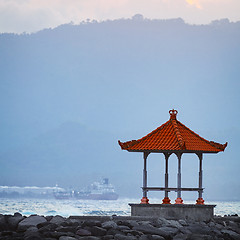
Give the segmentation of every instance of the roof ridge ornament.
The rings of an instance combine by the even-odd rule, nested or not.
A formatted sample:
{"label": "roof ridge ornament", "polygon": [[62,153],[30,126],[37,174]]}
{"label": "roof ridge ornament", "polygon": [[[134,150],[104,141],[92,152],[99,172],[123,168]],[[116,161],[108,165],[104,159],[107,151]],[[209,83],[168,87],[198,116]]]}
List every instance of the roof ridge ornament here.
{"label": "roof ridge ornament", "polygon": [[178,127],[177,120],[176,121],[176,116],[178,112],[177,110],[173,109],[171,110],[169,110],[170,115],[170,119],[172,123],[173,128],[177,137],[177,139],[179,143],[180,147],[182,150],[186,149],[185,142]]}
{"label": "roof ridge ornament", "polygon": [[175,119],[176,121],[176,116],[178,113],[178,111],[174,109],[170,110],[169,109],[170,119]]}

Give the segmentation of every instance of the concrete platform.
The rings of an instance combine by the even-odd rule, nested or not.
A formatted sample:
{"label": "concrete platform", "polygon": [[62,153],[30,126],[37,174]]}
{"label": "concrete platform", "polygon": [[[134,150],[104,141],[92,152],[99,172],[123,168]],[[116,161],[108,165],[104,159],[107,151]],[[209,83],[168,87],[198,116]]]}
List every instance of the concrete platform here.
{"label": "concrete platform", "polygon": [[183,219],[195,221],[208,221],[213,218],[214,214],[214,207],[217,205],[207,205],[185,204],[134,204],[130,203],[131,209],[131,216],[141,216],[162,217],[168,219]]}

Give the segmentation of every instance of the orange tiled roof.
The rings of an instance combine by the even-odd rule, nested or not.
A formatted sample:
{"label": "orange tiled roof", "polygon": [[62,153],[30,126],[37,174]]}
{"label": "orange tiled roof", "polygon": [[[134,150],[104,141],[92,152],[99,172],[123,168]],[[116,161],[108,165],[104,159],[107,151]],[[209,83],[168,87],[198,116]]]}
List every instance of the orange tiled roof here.
{"label": "orange tiled roof", "polygon": [[147,135],[142,138],[138,140],[134,140],[122,143],[123,142],[118,141],[119,145],[121,146],[122,150],[135,151],[143,152],[144,151],[162,152],[167,151],[196,152],[217,153],[224,150],[228,143],[222,144],[216,143],[212,141],[209,141],[201,137],[197,134],[188,128],[176,119],[177,111],[173,109],[169,111],[170,115],[170,119],[165,123]]}

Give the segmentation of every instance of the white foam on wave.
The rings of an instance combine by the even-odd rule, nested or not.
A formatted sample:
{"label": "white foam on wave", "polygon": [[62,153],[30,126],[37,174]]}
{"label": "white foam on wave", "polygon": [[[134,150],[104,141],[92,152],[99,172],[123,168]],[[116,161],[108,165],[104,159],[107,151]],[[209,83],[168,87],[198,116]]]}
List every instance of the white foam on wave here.
{"label": "white foam on wave", "polygon": [[[104,200],[100,201],[92,200],[66,200],[44,199],[8,199],[2,198],[0,201],[0,214],[14,214],[15,212],[19,212],[24,215],[28,216],[32,214],[45,215],[43,216],[52,215],[60,215],[65,217],[77,215],[117,215],[130,215],[130,208],[128,203],[139,203],[139,199],[130,199],[124,198],[116,200],[108,201]],[[220,216],[236,214],[240,215],[240,201],[232,202],[214,201],[216,202],[208,202],[205,204],[213,204],[217,205],[214,211],[216,215],[222,215]],[[159,199],[151,199],[151,203],[160,203]],[[185,203],[189,203],[193,204],[193,202],[185,201]]]}

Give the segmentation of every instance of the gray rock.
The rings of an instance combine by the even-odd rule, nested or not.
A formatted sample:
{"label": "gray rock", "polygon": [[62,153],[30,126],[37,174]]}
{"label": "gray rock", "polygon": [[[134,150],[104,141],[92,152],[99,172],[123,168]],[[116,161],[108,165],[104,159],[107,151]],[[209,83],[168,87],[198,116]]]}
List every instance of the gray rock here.
{"label": "gray rock", "polygon": [[133,236],[127,236],[119,234],[116,234],[114,237],[115,240],[136,240],[137,238]]}
{"label": "gray rock", "polygon": [[188,226],[188,224],[185,220],[181,219],[177,221],[183,226]]}
{"label": "gray rock", "polygon": [[126,226],[129,226],[131,228],[135,227],[139,225],[139,223],[133,220],[129,220],[125,222],[129,225]]}
{"label": "gray rock", "polygon": [[123,225],[118,225],[117,228],[117,230],[121,230],[119,231],[126,230],[130,230],[130,227]]}
{"label": "gray rock", "polygon": [[38,228],[34,226],[30,227],[25,231],[25,234],[31,233],[35,233],[38,232]]}
{"label": "gray rock", "polygon": [[91,232],[85,229],[79,228],[76,232],[77,235],[82,236],[90,236],[93,234]]}
{"label": "gray rock", "polygon": [[110,240],[114,239],[114,236],[112,235],[106,235],[102,237],[102,240]]}
{"label": "gray rock", "polygon": [[179,231],[180,230],[174,227],[162,227],[158,229],[162,231],[165,233],[164,236],[168,236],[172,237],[178,233]]}
{"label": "gray rock", "polygon": [[0,231],[0,236],[12,236],[13,234],[13,232],[11,231],[2,231],[1,233]]}
{"label": "gray rock", "polygon": [[221,233],[225,236],[230,237],[232,239],[236,240],[240,240],[240,234],[237,233],[231,230],[223,229],[222,228]]}
{"label": "gray rock", "polygon": [[107,235],[113,235],[116,236],[114,235],[119,234],[126,235],[122,232],[126,230],[121,231],[117,229],[113,228],[112,228],[107,231]]}
{"label": "gray rock", "polygon": [[75,232],[76,231],[76,227],[68,226],[66,227],[60,226],[56,228],[55,231],[60,232]]}
{"label": "gray rock", "polygon": [[53,217],[52,218],[50,221],[50,223],[55,223],[53,224],[61,225],[65,220],[66,219],[61,216],[57,215]]}
{"label": "gray rock", "polygon": [[24,231],[28,228],[32,226],[36,226],[40,223],[46,222],[46,220],[43,216],[39,216],[36,215],[28,217],[23,220],[19,222],[18,226],[18,230],[20,231]]}
{"label": "gray rock", "polygon": [[24,240],[42,240],[42,237],[38,235],[33,235],[25,237],[24,236]]}
{"label": "gray rock", "polygon": [[240,233],[240,229],[239,224],[233,221],[229,221],[228,226],[229,229],[235,232]]}
{"label": "gray rock", "polygon": [[143,235],[143,233],[139,231],[133,230],[129,229],[131,230],[122,230],[122,232],[128,235],[129,234],[135,236],[139,236]]}
{"label": "gray rock", "polygon": [[[39,232],[42,233],[44,232],[55,231],[55,229],[59,226],[56,224],[47,222],[49,223],[44,226],[40,228],[39,227]],[[37,228],[39,225],[38,223]]]}
{"label": "gray rock", "polygon": [[[170,227],[172,227],[180,229],[183,225],[178,222],[180,221],[172,220],[168,220],[168,224],[165,226]],[[187,222],[183,223],[183,224],[187,224],[185,223]]]}
{"label": "gray rock", "polygon": [[161,217],[157,219],[157,224],[160,226],[167,226],[169,223],[167,219]]}
{"label": "gray rock", "polygon": [[140,226],[133,227],[133,230],[139,231],[145,234],[157,235],[164,236],[162,237],[167,238],[171,237],[171,233],[170,235],[169,232],[159,229],[161,228],[151,227],[142,225],[138,225]]}
{"label": "gray rock", "polygon": [[108,230],[108,229],[113,228],[117,228],[118,225],[113,221],[106,221],[108,222],[103,222],[101,225],[102,227]]}
{"label": "gray rock", "polygon": [[80,240],[100,240],[101,238],[93,236],[87,236],[78,238]]}
{"label": "gray rock", "polygon": [[96,226],[101,227],[102,225],[100,221],[95,221],[91,220],[93,221],[90,220],[89,221],[85,221],[82,223],[82,227],[86,227],[85,226],[91,227]]}
{"label": "gray rock", "polygon": [[58,239],[62,236],[66,236],[75,237],[76,235],[72,233],[68,232],[67,233],[65,232],[59,232],[53,231],[55,232],[47,232],[43,233],[44,236],[48,238],[53,238]]}
{"label": "gray rock", "polygon": [[172,240],[186,240],[188,235],[182,233],[178,233],[180,234],[175,235]]}
{"label": "gray rock", "polygon": [[24,218],[20,213],[16,213],[12,216],[9,216],[7,220],[8,224],[11,230],[12,229],[16,229],[18,225],[18,223],[24,219]]}
{"label": "gray rock", "polygon": [[149,240],[149,239],[147,235],[141,235],[139,238],[139,240]]}
{"label": "gray rock", "polygon": [[165,240],[165,238],[161,236],[157,235],[152,235],[151,238],[153,240]]}
{"label": "gray rock", "polygon": [[138,223],[139,225],[143,225],[150,226],[148,225],[152,226],[152,222],[148,221],[139,221]]}
{"label": "gray rock", "polygon": [[188,236],[187,240],[214,240],[214,238],[213,237],[209,235],[199,234],[190,234],[192,235]]}
{"label": "gray rock", "polygon": [[34,226],[32,227],[30,227],[25,231],[24,236],[24,240],[26,239],[29,240],[42,239],[38,231],[38,228]]}
{"label": "gray rock", "polygon": [[95,226],[90,229],[90,230],[92,234],[92,235],[97,236],[103,236],[107,234],[107,230],[101,227],[99,227]]}
{"label": "gray rock", "polygon": [[68,236],[62,236],[58,239],[61,240],[78,240],[76,238]]}
{"label": "gray rock", "polygon": [[1,214],[0,215],[0,231],[4,231],[9,229],[8,228],[5,216]]}
{"label": "gray rock", "polygon": [[200,224],[195,223],[193,224],[188,225],[190,226],[185,227],[193,233],[205,235],[211,235],[212,229],[207,226],[201,226]]}

